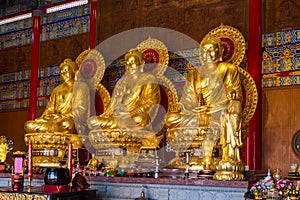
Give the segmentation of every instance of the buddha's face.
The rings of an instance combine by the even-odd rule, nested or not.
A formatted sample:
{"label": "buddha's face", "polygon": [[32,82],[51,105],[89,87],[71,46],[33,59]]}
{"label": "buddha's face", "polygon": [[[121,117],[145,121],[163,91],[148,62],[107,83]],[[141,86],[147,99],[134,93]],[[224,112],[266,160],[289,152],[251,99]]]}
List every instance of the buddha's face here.
{"label": "buddha's face", "polygon": [[206,62],[214,62],[218,61],[221,56],[221,52],[219,48],[218,44],[214,43],[204,43],[202,46],[203,49],[205,53],[203,55],[203,60]]}
{"label": "buddha's face", "polygon": [[8,150],[7,144],[0,144],[0,163],[5,162],[7,153],[7,148]]}
{"label": "buddha's face", "polygon": [[62,82],[66,82],[72,79],[74,79],[75,74],[74,73],[72,67],[68,65],[62,65],[60,69],[60,74]]}
{"label": "buddha's face", "polygon": [[201,50],[200,59],[201,62],[209,65],[215,63],[217,64],[218,62],[222,61],[223,49],[222,44],[220,39],[216,38],[207,38],[202,41],[200,45],[201,46]]}
{"label": "buddha's face", "polygon": [[135,73],[138,69],[138,66],[139,68],[141,64],[139,58],[133,55],[131,57],[130,55],[127,59],[126,57],[126,71],[131,73],[131,74]]}

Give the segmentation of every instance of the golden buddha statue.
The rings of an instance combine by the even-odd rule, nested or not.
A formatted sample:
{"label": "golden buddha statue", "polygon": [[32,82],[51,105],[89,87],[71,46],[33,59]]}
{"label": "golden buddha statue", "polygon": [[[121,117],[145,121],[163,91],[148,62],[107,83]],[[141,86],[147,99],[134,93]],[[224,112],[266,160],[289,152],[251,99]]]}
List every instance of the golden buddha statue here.
{"label": "golden buddha statue", "polygon": [[[200,43],[199,55],[201,66],[191,70],[187,76],[185,87],[179,104],[181,108],[176,112],[168,112],[166,119],[166,124],[168,128],[167,135],[167,140],[176,150],[177,156],[184,152],[184,153],[192,151],[194,154],[189,161],[200,167],[200,177],[202,169],[204,176],[210,175],[217,180],[243,180],[244,163],[242,162],[240,154],[240,149],[247,136],[249,129],[247,125],[254,113],[257,105],[257,91],[255,83],[249,73],[239,66],[243,59],[245,54],[245,40],[243,36],[238,30],[233,27],[222,25],[210,31]],[[176,157],[170,164],[171,167],[179,168],[183,166]],[[221,152],[213,156],[213,148]],[[217,171],[212,176],[211,171]],[[226,47],[226,52],[224,52],[224,47]],[[246,97],[243,101],[243,96]]]}
{"label": "golden buddha statue", "polygon": [[156,142],[156,133],[153,129],[153,121],[157,114],[160,102],[160,88],[157,79],[153,74],[144,72],[144,67],[145,63],[144,56],[141,52],[136,49],[131,49],[125,55],[126,66],[125,67],[126,72],[117,83],[112,94],[111,101],[104,113],[99,116],[93,116],[87,119],[87,123],[90,130],[89,135],[90,140],[94,148],[98,150],[96,155],[99,160],[103,160],[104,165],[114,168],[118,167],[125,168],[130,167],[130,163],[135,162],[136,156],[143,144],[142,140],[152,140],[148,142]]}
{"label": "golden buddha statue", "polygon": [[26,144],[32,141],[33,148],[33,152],[35,155],[33,158],[33,165],[36,166],[56,167],[61,165],[60,161],[61,161],[70,142],[71,142],[74,149],[82,147],[82,143],[75,131],[73,111],[72,107],[72,102],[74,98],[73,92],[73,88],[75,80],[75,75],[78,69],[77,65],[72,59],[65,59],[60,65],[60,73],[61,83],[52,91],[49,102],[41,116],[35,119],[25,122],[24,129],[26,133],[24,139]]}
{"label": "golden buddha statue", "polygon": [[136,163],[142,147],[155,151],[158,147],[163,136],[162,132],[158,132],[163,129],[164,121],[159,119],[165,114],[165,110],[161,104],[161,91],[165,91],[168,95],[168,109],[173,108],[173,102],[178,99],[175,88],[172,84],[170,80],[165,77],[164,73],[168,65],[169,57],[167,47],[160,41],[154,38],[149,37],[137,45],[136,49],[132,49],[127,52],[124,57],[126,73],[122,77],[116,84],[111,98],[111,102],[103,114],[90,117],[87,121],[90,131],[88,135],[92,145],[97,150],[95,156],[109,168],[121,168],[123,169],[132,167],[133,163],[140,166],[145,163]]}
{"label": "golden buddha statue", "polygon": [[235,92],[235,101],[238,101],[241,105],[242,97],[242,87],[239,75],[238,67],[233,64],[225,62],[222,62],[222,57],[223,49],[221,41],[219,38],[206,38],[201,43],[200,58],[201,66],[193,69],[188,73],[182,97],[180,101],[181,108],[181,112],[177,113],[168,113],[166,124],[169,127],[199,127],[204,129],[208,129],[213,131],[208,131],[203,142],[204,164],[208,168],[211,164],[212,151],[223,130],[224,125],[224,115],[227,108],[228,100],[225,91],[229,89]]}
{"label": "golden buddha statue", "polygon": [[[33,166],[54,167],[61,166],[62,162],[67,154],[66,153],[71,143],[73,150],[82,148],[84,141],[86,149],[89,142],[87,139],[88,129],[86,124],[86,120],[90,115],[91,108],[90,101],[91,92],[97,92],[103,102],[104,109],[107,106],[110,98],[107,90],[99,83],[103,77],[105,65],[104,59],[102,55],[99,51],[89,49],[82,52],[74,61],[70,59],[65,59],[60,65],[60,70],[61,84],[56,87],[52,92],[47,106],[41,116],[33,120],[28,121],[23,125],[26,132],[24,139],[27,146],[30,142],[32,143],[33,155]],[[91,68],[93,68],[95,73],[89,73]]]}
{"label": "golden buddha statue", "polygon": [[73,87],[75,78],[75,74],[78,68],[75,62],[70,59],[65,59],[60,65],[60,70],[61,84],[54,89],[52,93],[48,104],[42,115],[34,120],[27,121],[24,126],[25,132],[28,133],[52,133],[57,132],[74,133],[74,123],[72,111],[72,107]]}
{"label": "golden buddha statue", "polygon": [[93,116],[88,119],[88,125],[91,130],[106,129],[117,129],[115,128],[124,129],[137,130],[144,129],[151,130],[151,123],[156,115],[157,109],[160,102],[160,89],[156,77],[152,74],[143,72],[145,62],[143,54],[136,49],[132,49],[125,55],[126,67],[126,74],[117,82],[112,96],[110,105],[102,115],[98,116]]}

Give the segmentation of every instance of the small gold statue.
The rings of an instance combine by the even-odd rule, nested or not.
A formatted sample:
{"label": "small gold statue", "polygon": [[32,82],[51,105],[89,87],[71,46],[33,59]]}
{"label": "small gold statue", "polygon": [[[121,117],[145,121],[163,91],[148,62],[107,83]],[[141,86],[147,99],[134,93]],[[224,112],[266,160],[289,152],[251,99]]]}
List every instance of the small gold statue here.
{"label": "small gold statue", "polygon": [[87,169],[92,170],[97,170],[98,166],[102,163],[97,159],[95,158],[95,154],[92,154],[92,157],[89,161],[86,167]]}
{"label": "small gold statue", "polygon": [[4,136],[0,136],[0,164],[1,164],[5,163],[7,155],[9,149],[7,141],[7,138]]}
{"label": "small gold statue", "polygon": [[220,143],[222,146],[223,151],[222,160],[225,161],[233,160],[236,161],[241,161],[240,154],[240,150],[239,148],[243,146],[242,135],[241,125],[242,119],[242,105],[240,100],[236,100],[236,92],[233,90],[229,90],[228,93],[228,102],[227,111],[225,117],[225,128],[222,135],[221,134]]}
{"label": "small gold statue", "polygon": [[143,54],[134,48],[125,55],[126,67],[126,73],[117,83],[112,96],[110,105],[102,115],[98,116],[93,116],[88,119],[88,125],[91,130],[104,129],[114,129],[118,128],[123,129],[138,130],[147,128],[151,129],[151,123],[156,115],[157,109],[156,105],[159,105],[160,101],[160,89],[155,76],[149,73],[145,73],[143,70],[145,62]]}
{"label": "small gold statue", "polygon": [[279,179],[280,180],[282,177],[282,172],[280,168],[276,168],[276,170],[275,168],[273,174],[273,178],[275,182],[276,183],[277,183]]}
{"label": "small gold statue", "polygon": [[75,78],[75,74],[78,68],[75,62],[70,59],[65,59],[60,65],[60,70],[61,84],[54,89],[52,93],[48,104],[45,110],[42,115],[34,120],[27,121],[24,126],[25,132],[28,133],[51,133],[58,132],[73,133],[74,129],[74,125],[72,109],[73,86]]}

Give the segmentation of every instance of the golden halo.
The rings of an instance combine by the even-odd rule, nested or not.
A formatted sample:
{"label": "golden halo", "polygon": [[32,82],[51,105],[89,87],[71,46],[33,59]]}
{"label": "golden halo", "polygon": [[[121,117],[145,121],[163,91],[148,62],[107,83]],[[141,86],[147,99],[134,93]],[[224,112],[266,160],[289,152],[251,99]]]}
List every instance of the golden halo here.
{"label": "golden halo", "polygon": [[151,38],[149,35],[148,39],[144,40],[144,41],[137,45],[137,49],[144,54],[146,64],[154,64],[156,63],[158,65],[152,65],[152,68],[147,71],[150,72],[159,76],[163,75],[168,66],[169,58],[168,50],[164,43],[157,39]]}
{"label": "golden halo", "polygon": [[107,89],[100,83],[97,86],[96,91],[99,95],[100,96],[103,103],[104,110],[106,110],[108,108],[111,101],[111,98],[109,93]]}
{"label": "golden halo", "polygon": [[161,41],[157,39],[151,38],[150,35],[147,39],[138,44],[136,48],[141,52],[144,54],[146,63],[152,63],[157,64],[153,69],[152,67],[150,72],[157,76],[158,81],[160,85],[165,92],[167,96],[168,102],[168,111],[172,111],[174,112],[179,110],[178,97],[176,89],[172,82],[166,77],[165,78],[164,73],[168,66],[169,60],[169,55],[168,50],[165,44]]}
{"label": "golden halo", "polygon": [[[92,50],[89,48],[81,53],[76,59],[75,61],[76,63],[79,67],[80,78],[91,87],[96,90],[102,100],[104,108],[104,110],[106,110],[110,102],[110,95],[106,88],[100,83],[104,75],[105,69],[105,62],[104,58],[100,52],[96,50]],[[86,67],[86,69],[82,68]]]}
{"label": "golden halo", "polygon": [[223,56],[223,60],[224,62],[228,62],[237,65],[238,67],[243,60],[245,55],[246,49],[246,44],[245,39],[242,33],[237,29],[233,27],[221,24],[221,25],[213,29],[208,33],[205,35],[204,40],[208,37],[217,37],[221,39],[223,48],[224,48]]}
{"label": "golden halo", "polygon": [[95,89],[102,79],[104,75],[105,69],[105,63],[104,59],[102,55],[99,51],[95,50],[92,50],[88,49],[81,53],[76,60],[77,63],[80,64],[79,70],[80,78],[88,84]]}
{"label": "golden halo", "polygon": [[246,100],[245,105],[243,111],[243,123],[246,124],[250,121],[254,114],[257,106],[258,100],[258,94],[255,82],[251,76],[247,71],[240,67],[238,67],[239,72],[241,81],[246,93]]}
{"label": "golden halo", "polygon": [[80,67],[82,63],[85,58],[89,53],[91,51],[90,47],[89,49],[85,50],[78,55],[75,61],[75,63],[76,63],[78,67]]}

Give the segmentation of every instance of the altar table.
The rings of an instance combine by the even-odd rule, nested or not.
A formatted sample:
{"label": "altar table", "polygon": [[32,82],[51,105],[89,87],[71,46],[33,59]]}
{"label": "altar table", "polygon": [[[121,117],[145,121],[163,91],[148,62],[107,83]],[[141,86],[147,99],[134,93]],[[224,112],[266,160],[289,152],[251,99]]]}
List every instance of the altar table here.
{"label": "altar table", "polygon": [[[145,194],[148,200],[245,200],[245,192],[249,191],[250,183],[247,181],[222,181],[212,180],[190,179],[187,180],[183,178],[164,178],[160,177],[156,179],[155,178],[121,177],[91,176],[86,176],[87,181],[91,185],[90,188],[95,191],[97,200],[133,200],[139,197],[144,186]],[[0,186],[10,186],[11,182],[10,174],[0,174]],[[34,175],[32,182],[33,187],[40,187],[44,184],[43,175]],[[29,185],[25,175],[24,186]],[[74,197],[72,200],[76,200]],[[88,199],[92,200],[92,198]]]}

